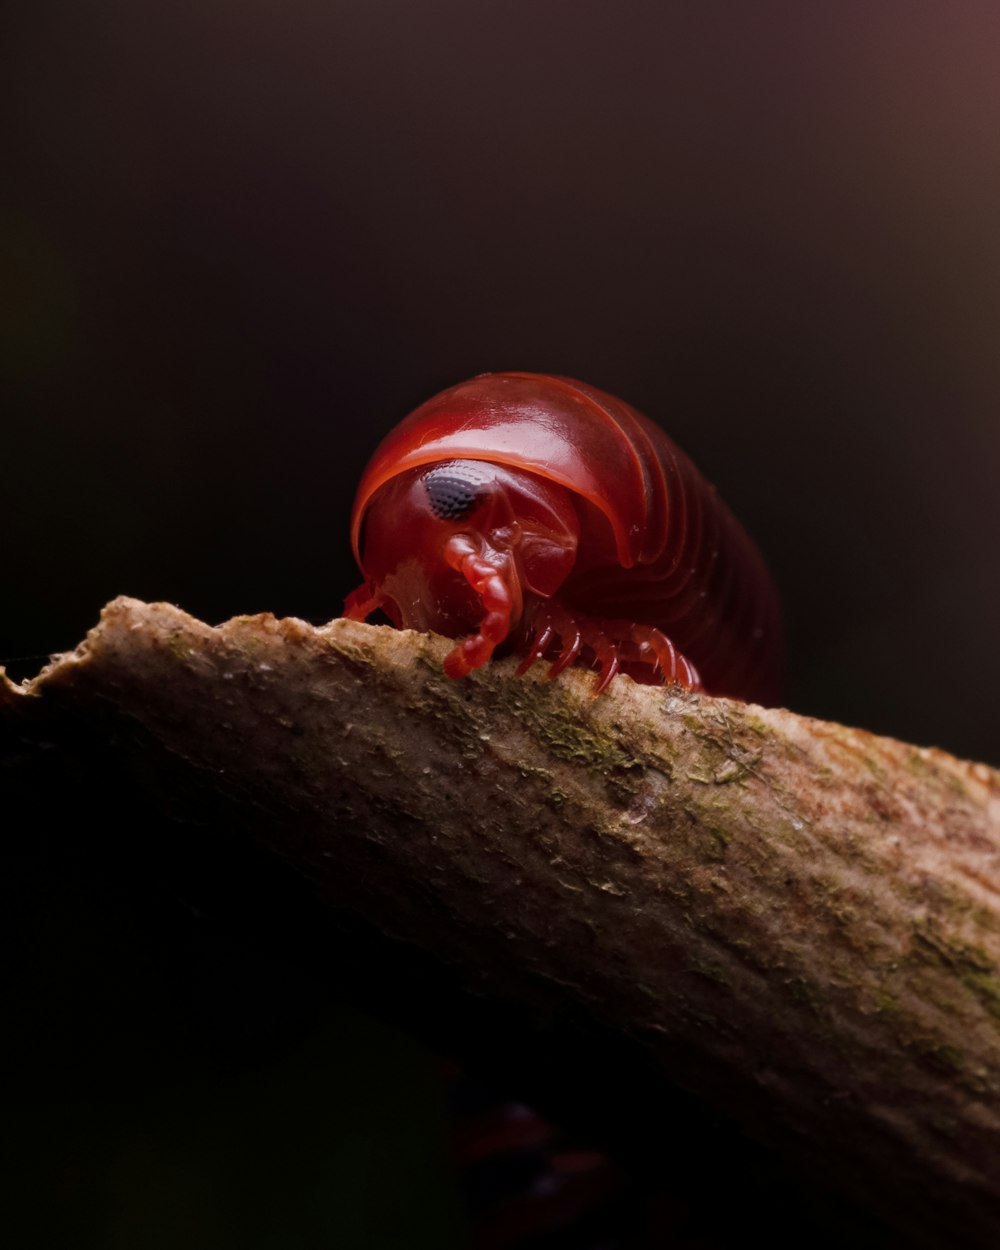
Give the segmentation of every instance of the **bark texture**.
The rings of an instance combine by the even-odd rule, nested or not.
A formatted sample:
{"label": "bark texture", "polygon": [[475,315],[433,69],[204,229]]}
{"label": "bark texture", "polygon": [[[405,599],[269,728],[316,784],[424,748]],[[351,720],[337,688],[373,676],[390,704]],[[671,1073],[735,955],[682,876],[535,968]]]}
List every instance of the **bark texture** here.
{"label": "bark texture", "polygon": [[496,663],[461,684],[441,674],[445,640],[339,620],[321,628],[262,614],[211,628],[172,607],[118,599],[83,645],[24,686],[0,688],[0,706],[37,710],[50,706],[133,730],[148,763],[180,760],[245,807],[272,847],[307,873],[328,898],[443,961],[468,988],[547,1014],[562,1013],[623,1036],[640,1061],[883,1211],[915,1245],[1000,1244],[1000,776],[985,766],[779,710],[635,685],[623,678],[595,700],[592,675],[572,671],[550,684],[541,669],[517,680],[511,662]]}

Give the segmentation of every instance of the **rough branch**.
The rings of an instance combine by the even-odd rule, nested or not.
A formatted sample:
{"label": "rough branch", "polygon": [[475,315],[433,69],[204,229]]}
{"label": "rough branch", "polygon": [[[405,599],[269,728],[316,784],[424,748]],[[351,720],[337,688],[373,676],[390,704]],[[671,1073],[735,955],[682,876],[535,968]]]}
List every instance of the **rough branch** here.
{"label": "rough branch", "polygon": [[618,1033],[668,1081],[685,1087],[875,1205],[930,1245],[995,1244],[1000,1238],[1000,775],[981,765],[778,710],[615,682],[609,694],[594,700],[591,674],[516,679],[506,661],[455,684],[441,675],[444,640],[339,621],[322,628],[266,616],[238,618],[214,630],[172,607],[119,599],[76,653],[63,657],[25,689],[0,688],[0,705],[71,708],[76,716],[135,726],[146,755],[180,758],[250,810],[271,845],[309,874],[326,896],[447,963],[465,985],[543,1011],[564,1011]]}

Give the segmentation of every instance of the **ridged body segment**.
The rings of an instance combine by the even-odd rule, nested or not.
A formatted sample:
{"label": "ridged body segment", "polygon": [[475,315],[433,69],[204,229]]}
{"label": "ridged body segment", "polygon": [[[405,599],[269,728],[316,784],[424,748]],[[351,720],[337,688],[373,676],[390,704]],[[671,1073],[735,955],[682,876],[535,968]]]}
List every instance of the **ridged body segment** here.
{"label": "ridged body segment", "polygon": [[621,616],[658,627],[697,665],[707,690],[768,704],[777,699],[780,687],[783,655],[781,612],[776,590],[760,552],[723,501],[690,460],[660,428],[630,406],[591,387],[581,387],[597,404],[607,408],[642,462],[647,476],[642,555],[630,569],[601,557],[599,535],[601,517],[591,521],[598,534],[582,533],[576,566],[560,592],[566,604],[598,615]]}

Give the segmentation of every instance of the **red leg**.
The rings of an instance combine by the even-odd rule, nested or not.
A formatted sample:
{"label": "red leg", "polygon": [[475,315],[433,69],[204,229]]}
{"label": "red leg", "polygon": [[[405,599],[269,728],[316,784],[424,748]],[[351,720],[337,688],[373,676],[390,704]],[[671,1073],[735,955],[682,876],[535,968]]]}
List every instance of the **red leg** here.
{"label": "red leg", "polygon": [[678,651],[668,637],[654,626],[634,624],[630,628],[629,639],[637,645],[642,661],[649,664],[660,673],[664,684],[677,684],[692,690],[702,690],[702,683],[694,665]]}
{"label": "red leg", "polygon": [[555,679],[571,664],[579,658],[584,645],[584,640],[580,629],[575,623],[571,622],[569,627],[561,637],[561,650],[549,670],[548,676],[550,680]]}
{"label": "red leg", "polygon": [[532,631],[529,637],[529,646],[525,657],[516,671],[516,675],[523,676],[535,662],[541,660],[556,635],[554,627],[551,621],[547,621]]}
{"label": "red leg", "polygon": [[[550,651],[555,650],[555,656],[548,675],[550,679],[556,676],[579,656],[583,643],[573,617],[562,609],[558,603],[552,600],[536,600],[525,625],[526,646],[524,658],[517,670],[517,675],[523,675],[538,661],[543,660]],[[554,649],[552,644],[558,639],[558,644]]]}
{"label": "red leg", "polygon": [[619,654],[619,645],[614,641],[608,638],[602,631],[600,643],[595,648],[595,661],[600,667],[600,675],[594,690],[595,695],[602,693],[608,686],[620,669],[621,661]]}
{"label": "red leg", "polygon": [[380,605],[380,600],[369,583],[367,581],[350,593],[345,600],[342,616],[350,620],[365,621]]}

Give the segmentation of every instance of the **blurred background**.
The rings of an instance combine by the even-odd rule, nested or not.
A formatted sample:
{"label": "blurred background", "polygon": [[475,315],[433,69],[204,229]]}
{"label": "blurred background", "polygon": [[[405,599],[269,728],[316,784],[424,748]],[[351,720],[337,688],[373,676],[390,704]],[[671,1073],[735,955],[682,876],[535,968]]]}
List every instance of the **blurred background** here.
{"label": "blurred background", "polygon": [[121,593],[171,601],[211,621],[262,610],[327,620],[356,580],[346,536],[354,484],[379,437],[424,397],[481,370],[523,369],[573,374],[622,396],[657,419],[711,479],[764,549],[784,593],[790,628],[789,706],[1000,764],[1000,574],[994,545],[1000,528],[1000,76],[995,72],[1000,20],[995,4],[628,3],[263,3],[80,0],[24,6],[8,19],[2,219],[3,577],[0,657],[72,647],[108,598]]}
{"label": "blurred background", "polygon": [[356,581],[346,533],[354,485],[379,437],[434,391],[483,370],[521,369],[572,374],[621,396],[657,419],[714,483],[767,555],[786,602],[790,653],[788,706],[1000,765],[1000,488],[1000,74],[1000,12],[994,3],[698,3],[402,3],[44,0],[6,15],[0,90],[7,127],[0,184],[1,659],[23,676],[48,652],[73,647],[115,594],[168,600],[211,622],[258,610],[328,620]]}

